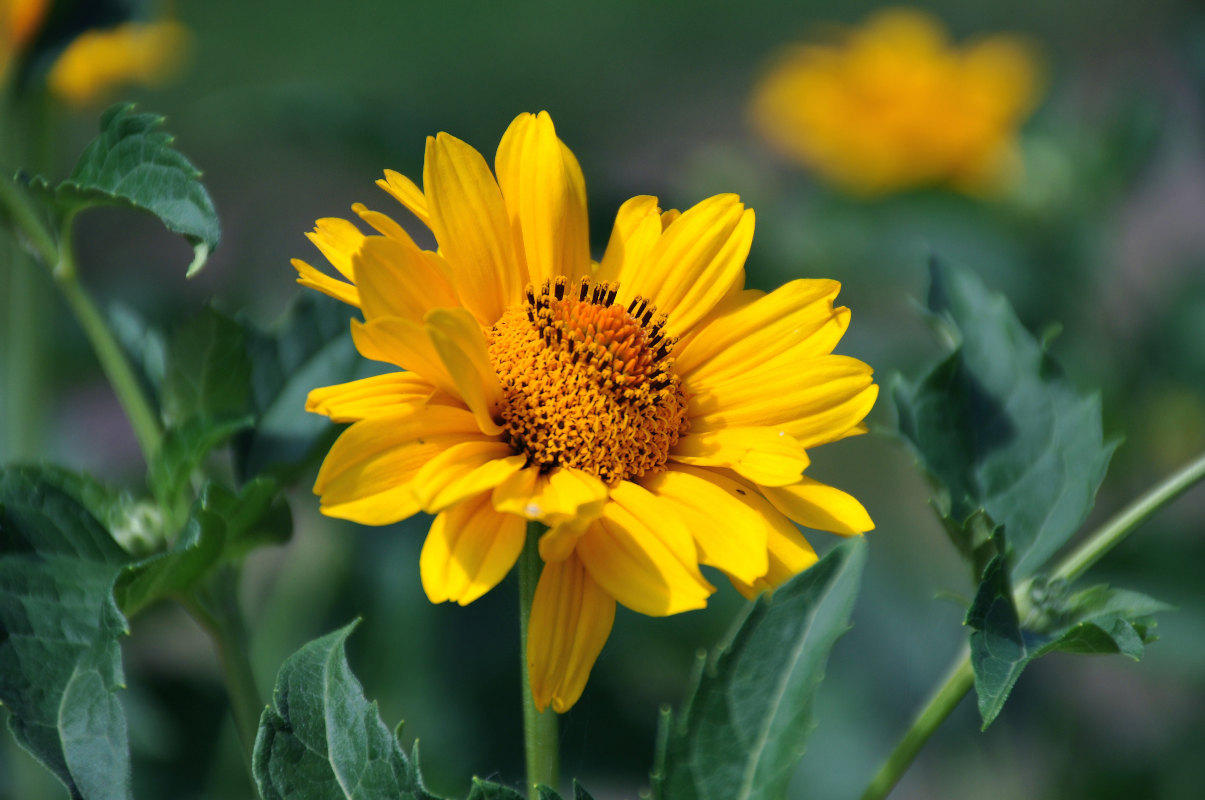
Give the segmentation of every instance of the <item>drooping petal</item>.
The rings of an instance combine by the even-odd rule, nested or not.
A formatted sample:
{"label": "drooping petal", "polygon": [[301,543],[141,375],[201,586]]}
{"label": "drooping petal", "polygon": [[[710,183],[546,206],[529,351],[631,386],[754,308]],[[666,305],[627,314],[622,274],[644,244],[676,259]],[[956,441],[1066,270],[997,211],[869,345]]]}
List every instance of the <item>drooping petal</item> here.
{"label": "drooping petal", "polygon": [[313,231],[306,234],[307,238],[318,248],[335,269],[349,281],[356,282],[352,258],[360,248],[366,236],[351,222],[341,218],[324,218],[317,220]]}
{"label": "drooping petal", "polygon": [[459,388],[446,369],[434,345],[426,334],[426,328],[423,323],[399,317],[375,318],[367,323],[352,319],[351,328],[353,342],[358,352],[366,358],[392,364],[417,374],[454,397],[460,398]]}
{"label": "drooping petal", "polygon": [[809,462],[805,451],[794,438],[781,428],[755,427],[732,427],[697,433],[693,431],[682,437],[668,455],[671,460],[687,464],[730,468],[758,485],[786,485],[797,481]]}
{"label": "drooping petal", "polygon": [[694,378],[689,383],[691,395],[688,405],[692,431],[702,433],[746,426],[776,426],[792,436],[806,449],[843,437],[869,413],[878,395],[871,368],[862,361],[846,356],[828,355],[800,361],[780,356],[714,383]]}
{"label": "drooping petal", "polygon": [[381,416],[402,411],[413,405],[420,405],[428,401],[437,390],[433,384],[412,372],[392,372],[380,375],[325,387],[316,388],[309,393],[306,402],[306,411],[327,415],[334,423],[352,422],[372,416]]}
{"label": "drooping petal", "polygon": [[546,111],[538,115],[521,114],[510,124],[498,148],[495,165],[499,183],[506,204],[517,252],[524,254],[529,279],[536,287],[560,275],[576,276],[589,273],[589,249],[584,188],[579,168],[576,175],[569,174],[577,163],[568,161],[551,119]]}
{"label": "drooping petal", "polygon": [[643,478],[640,484],[670,505],[673,514],[684,522],[697,544],[700,562],[719,568],[749,584],[764,576],[768,568],[766,524],[760,515],[744,502],[742,495],[749,493],[737,483],[709,470],[677,466]]}
{"label": "drooping petal", "polygon": [[303,286],[315,289],[342,302],[355,307],[360,307],[360,299],[358,289],[352,284],[329,276],[300,259],[292,259],[291,263],[299,274],[297,282]]}
{"label": "drooping petal", "polygon": [[833,309],[833,300],[841,287],[837,281],[800,279],[790,282],[767,294],[751,290],[733,294],[721,302],[693,336],[681,343],[675,350],[675,367],[684,378],[711,382],[748,370],[751,364],[761,363],[790,350],[794,361],[829,353],[845,331],[849,318],[848,308]]}
{"label": "drooping petal", "polygon": [[851,494],[803,476],[799,482],[790,485],[763,489],[764,494],[773,505],[795,522],[809,528],[845,535],[857,535],[874,529],[874,524],[864,507]]}
{"label": "drooping petal", "polygon": [[516,454],[507,443],[495,440],[487,441],[467,441],[453,445],[429,460],[412,479],[411,487],[415,497],[425,512],[437,513],[471,496],[490,491],[500,483],[523,468],[527,457]]}
{"label": "drooping petal", "polygon": [[427,462],[454,444],[486,438],[478,432],[472,415],[467,411],[449,406],[425,405],[408,408],[402,413],[360,420],[344,431],[333,445],[321,467],[313,491],[321,496],[322,512],[327,515],[373,525],[388,524],[410,516],[420,509],[410,489],[409,483]]}
{"label": "drooping petal", "polygon": [[753,210],[745,208],[736,195],[719,195],[702,202],[684,212],[667,227],[646,257],[643,268],[621,277],[621,291],[649,298],[659,312],[668,315],[667,332],[672,335],[680,335],[688,331],[730,292],[741,287],[744,279],[743,267],[752,241],[754,222]]}
{"label": "drooping petal", "polygon": [[550,705],[559,713],[564,713],[579,699],[591,670],[612,628],[615,612],[615,600],[599,586],[577,558],[570,558],[556,563],[545,564],[536,589],[528,630],[527,661],[533,699],[537,708],[542,710]]}
{"label": "drooping petal", "polygon": [[490,435],[500,434],[504,429],[496,422],[503,397],[502,386],[489,358],[488,345],[479,324],[467,310],[459,308],[441,308],[430,311],[425,318],[426,333],[440,360],[466,403],[473,412],[483,433]]}
{"label": "drooping petal", "polygon": [[447,308],[459,306],[457,295],[444,273],[431,258],[412,243],[382,236],[367,237],[353,260],[364,317],[368,321],[383,317],[399,317],[420,322],[427,312],[435,308]]}
{"label": "drooping petal", "polygon": [[427,200],[421,189],[408,178],[392,170],[384,170],[385,179],[377,179],[376,184],[392,196],[412,213],[421,222],[431,230],[430,216]]}
{"label": "drooping petal", "polygon": [[601,518],[590,524],[576,544],[575,552],[591,575],[606,592],[632,610],[651,616],[663,616],[705,606],[707,598],[715,589],[698,572],[696,550],[689,532],[683,523],[672,514],[673,507],[635,484],[620,481],[611,491],[611,502],[606,504]]}
{"label": "drooping petal", "polygon": [[424,543],[420,557],[420,572],[423,589],[432,603],[452,601],[464,606],[479,598],[499,583],[514,565],[523,547],[526,533],[524,520],[494,511],[487,492],[440,513],[433,522]]}
{"label": "drooping petal", "polygon": [[520,302],[527,277],[517,261],[506,208],[498,185],[481,155],[466,143],[447,134],[428,138],[424,171],[424,181],[432,230],[452,271],[453,282],[460,294],[463,305],[471,311],[483,325],[491,325],[499,319],[506,308]]}
{"label": "drooping petal", "polygon": [[546,562],[560,561],[568,556],[587,525],[601,514],[608,496],[607,486],[596,477],[575,468],[558,467],[543,475],[538,469],[526,469],[510,476],[494,490],[493,499],[497,511],[516,514],[528,519],[541,521],[550,528],[541,538],[539,543],[541,558]]}

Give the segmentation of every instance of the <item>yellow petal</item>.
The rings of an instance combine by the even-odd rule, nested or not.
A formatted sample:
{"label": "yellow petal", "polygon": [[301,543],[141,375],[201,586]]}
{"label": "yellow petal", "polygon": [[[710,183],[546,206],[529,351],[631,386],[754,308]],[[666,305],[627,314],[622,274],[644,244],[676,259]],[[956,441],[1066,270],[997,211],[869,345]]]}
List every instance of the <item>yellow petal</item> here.
{"label": "yellow petal", "polygon": [[615,601],[593,579],[577,558],[544,565],[536,590],[528,630],[527,661],[533,699],[537,708],[542,710],[551,705],[559,714],[567,711],[580,697],[590,672],[611,630],[615,613]]}
{"label": "yellow petal", "polygon": [[503,394],[501,384],[489,358],[488,345],[478,321],[466,310],[461,308],[441,308],[430,311],[425,318],[427,335],[442,363],[468,406],[473,412],[483,433],[495,436],[505,430],[495,420],[499,418]]}
{"label": "yellow petal", "polygon": [[382,317],[399,317],[420,322],[426,313],[433,308],[454,307],[459,305],[457,294],[439,267],[413,244],[381,236],[366,237],[353,261],[364,316],[367,321]]}
{"label": "yellow petal", "polygon": [[425,324],[413,320],[397,317],[376,318],[366,323],[352,319],[351,328],[353,342],[358,352],[366,358],[390,363],[417,374],[458,399],[460,395],[456,382],[450,376],[432,342],[427,336]]}
{"label": "yellow petal", "polygon": [[292,259],[292,264],[299,273],[297,282],[304,286],[315,289],[347,304],[356,307],[360,307],[360,299],[358,290],[353,284],[328,276],[300,259]]}
{"label": "yellow petal", "polygon": [[550,528],[539,541],[541,558],[546,562],[560,561],[570,555],[577,540],[584,531],[587,524],[600,515],[608,497],[607,487],[596,477],[575,468],[558,467],[543,475],[538,469],[527,469],[513,475],[495,489],[493,499],[497,510],[518,515],[542,522]]}
{"label": "yellow petal", "polygon": [[576,545],[575,552],[597,583],[619,602],[639,613],[655,616],[668,615],[705,606],[707,598],[714,589],[698,572],[696,551],[688,530],[672,513],[673,507],[634,484],[622,481],[611,489],[611,502],[607,503],[600,519],[591,523]]}
{"label": "yellow petal", "polygon": [[537,286],[560,275],[576,276],[589,273],[589,248],[583,178],[569,173],[577,161],[568,162],[565,155],[567,151],[557,137],[553,123],[546,111],[537,115],[521,114],[509,126],[499,146],[495,164],[499,182],[508,212],[517,252],[524,254],[529,280]]}
{"label": "yellow petal", "polygon": [[466,441],[482,439],[469,412],[448,406],[428,405],[410,408],[399,414],[365,419],[355,423],[342,433],[330,450],[319,471],[313,491],[321,496],[321,510],[327,515],[375,525],[386,524],[406,518],[420,510],[408,484],[427,462],[451,446]]}
{"label": "yellow petal", "polygon": [[775,426],[792,436],[806,449],[843,437],[868,414],[876,399],[878,388],[873,382],[873,371],[866,363],[847,356],[829,355],[798,361],[789,352],[717,382],[702,380],[696,374],[688,382],[688,390],[692,393],[687,405],[693,432],[703,433],[732,427]]}
{"label": "yellow petal", "polygon": [[672,460],[686,464],[729,468],[759,485],[786,485],[798,481],[809,462],[807,455],[797,441],[781,428],[755,427],[722,429],[700,433],[692,432],[681,438],[669,454]]}
{"label": "yellow petal", "polygon": [[620,301],[626,305],[637,294],[630,285],[643,270],[646,258],[661,235],[660,210],[656,196],[636,196],[623,203],[617,212],[611,235],[598,271],[598,280],[620,283]]}
{"label": "yellow petal", "polygon": [[186,57],[191,40],[188,29],[178,22],[166,20],[157,22],[128,22],[106,29],[91,27],[78,34],[55,59],[46,80],[53,93],[70,104],[81,106],[95,101],[120,84],[129,83],[160,85],[173,77]]}
{"label": "yellow petal", "polygon": [[499,188],[482,156],[469,145],[445,133],[428,138],[424,176],[432,230],[452,271],[454,284],[461,293],[462,302],[483,325],[489,326],[498,320],[506,308],[520,302],[528,278],[517,263],[506,208]]}
{"label": "yellow petal", "polygon": [[703,469],[677,466],[646,477],[640,483],[667,503],[672,511],[688,528],[698,548],[699,562],[719,568],[747,583],[752,583],[765,574],[768,568],[766,523],[741,497],[747,491],[734,481]]}
{"label": "yellow petal", "polygon": [[712,310],[717,303],[731,291],[740,289],[744,280],[744,264],[753,238],[754,214],[742,205],[736,195],[720,195],[708,199],[687,210],[666,229],[647,256],[645,267],[630,277],[628,290],[650,299],[659,313],[669,315],[666,330],[672,335],[680,335],[688,331]]}
{"label": "yellow petal", "polygon": [[421,189],[408,178],[392,170],[384,170],[385,178],[376,180],[377,185],[386,191],[411,212],[423,224],[430,229],[431,225],[427,201]]}
{"label": "yellow petal", "polygon": [[381,416],[404,410],[410,406],[424,404],[436,391],[436,387],[428,381],[411,372],[393,372],[385,374],[311,390],[306,401],[306,411],[327,415],[334,422],[352,422],[372,416]]}
{"label": "yellow petal", "polygon": [[848,308],[833,309],[833,301],[841,286],[834,280],[801,280],[790,282],[767,294],[750,290],[734,294],[724,300],[706,320],[699,331],[675,349],[675,366],[679,375],[712,381],[747,370],[750,364],[759,364],[792,349],[795,360],[829,353],[845,331],[849,318]]}
{"label": "yellow petal", "polygon": [[361,203],[354,203],[351,208],[358,216],[382,235],[406,244],[414,245],[413,239],[400,224],[385,214],[371,210]]}
{"label": "yellow petal", "polygon": [[854,535],[873,530],[874,524],[864,507],[853,496],[832,486],[804,477],[797,483],[783,487],[763,488],[764,494],[772,504],[795,522],[809,528],[845,535]]}
{"label": "yellow petal", "polygon": [[316,221],[314,231],[307,233],[307,237],[322,253],[336,270],[348,280],[355,283],[355,276],[352,258],[362,245],[366,237],[352,222],[341,218],[323,218]]}
{"label": "yellow petal", "polygon": [[522,468],[527,460],[525,456],[515,454],[509,445],[501,441],[477,441],[460,442],[430,459],[414,477],[411,484],[415,497],[425,512],[437,513],[469,497],[489,491]]}
{"label": "yellow petal", "polygon": [[483,595],[499,583],[514,565],[522,549],[526,534],[524,521],[520,518],[495,512],[486,493],[454,506],[436,517],[424,542],[420,557],[420,572],[423,589],[432,603],[451,601],[466,605]]}

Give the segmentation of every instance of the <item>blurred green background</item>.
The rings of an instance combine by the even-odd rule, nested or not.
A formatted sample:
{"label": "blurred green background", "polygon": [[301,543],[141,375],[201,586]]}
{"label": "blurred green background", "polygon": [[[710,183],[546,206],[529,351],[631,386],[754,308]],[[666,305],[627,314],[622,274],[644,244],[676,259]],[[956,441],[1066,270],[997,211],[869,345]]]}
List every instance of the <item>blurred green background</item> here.
{"label": "blurred green background", "polygon": [[[913,376],[939,349],[917,309],[930,252],[972,269],[1008,296],[1032,331],[1062,325],[1053,349],[1079,387],[1102,392],[1107,436],[1124,436],[1089,526],[1203,449],[1205,430],[1205,10],[1188,0],[918,4],[945,19],[956,37],[1010,30],[1030,36],[1045,53],[1048,94],[1022,135],[1028,175],[1020,192],[988,202],[932,189],[867,202],[844,197],[766,151],[747,123],[747,94],[774,51],[829,21],[856,22],[881,5],[864,2],[441,2],[184,2],[173,10],[195,35],[193,61],[169,89],[121,93],[166,116],[179,148],[202,168],[223,223],[224,242],[199,277],[184,281],[189,248],[150,219],[116,211],[94,211],[79,222],[78,249],[84,278],[103,306],[119,302],[165,328],[215,295],[222,305],[270,323],[298,292],[289,258],[320,259],[303,235],[320,216],[349,216],[352,202],[405,216],[372,182],[388,167],[420,179],[424,137],[447,130],[491,156],[514,115],[547,108],[586,173],[596,257],[620,201],[646,192],[682,209],[713,193],[736,191],[759,215],[748,281],[764,289],[796,277],[836,277],[854,320],[841,350],[872,363],[885,390],[897,372]],[[1205,783],[1205,683],[1205,489],[1196,488],[1108,557],[1088,578],[1127,586],[1174,604],[1144,662],[1054,655],[1028,669],[1000,719],[984,734],[970,700],[945,724],[892,796],[898,798],[1189,798]],[[243,587],[260,687],[267,694],[281,661],[305,642],[360,615],[364,621],[349,642],[351,664],[389,725],[405,719],[404,740],[419,739],[429,785],[437,792],[463,796],[471,774],[518,784],[523,775],[514,577],[470,608],[431,606],[419,586],[417,560],[427,518],[383,529],[360,528],[320,517],[306,477],[290,498],[297,525],[292,545],[252,556]],[[927,504],[927,487],[898,441],[887,390],[870,418],[876,432],[815,451],[812,474],[861,498],[878,524],[852,631],[837,644],[818,701],[818,727],[793,784],[792,798],[856,798],[944,670],[966,632],[960,624],[971,582]],[[182,611],[165,605],[139,616],[125,650],[136,797],[250,798],[210,642]],[[709,609],[658,621],[622,611],[581,701],[562,721],[564,776],[578,777],[597,799],[634,798],[647,783],[658,707],[681,702],[693,653],[719,640],[740,607],[740,596],[721,581]],[[39,437],[44,458],[137,487],[143,469],[136,444],[79,331],[63,307],[45,314],[47,399]],[[62,791],[7,739],[0,751],[0,798],[57,797]],[[93,133],[101,107],[55,115],[48,173],[62,177]],[[810,539],[822,551],[832,539],[817,533]]]}

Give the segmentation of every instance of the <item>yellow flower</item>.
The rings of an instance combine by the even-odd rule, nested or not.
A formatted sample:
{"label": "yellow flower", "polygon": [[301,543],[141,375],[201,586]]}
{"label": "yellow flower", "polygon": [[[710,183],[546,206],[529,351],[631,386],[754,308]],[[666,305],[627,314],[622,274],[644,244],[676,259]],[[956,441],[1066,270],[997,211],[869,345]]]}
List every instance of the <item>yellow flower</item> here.
{"label": "yellow flower", "polygon": [[179,23],[170,20],[148,23],[128,22],[109,29],[89,29],[73,40],[53,64],[47,80],[51,91],[69,104],[80,106],[92,104],[120,84],[134,83],[152,86],[162,85],[173,77],[185,59],[191,41],[187,29]]}
{"label": "yellow flower", "polygon": [[431,230],[439,250],[422,250],[394,219],[358,204],[352,208],[375,233],[367,235],[346,219],[321,219],[309,237],[342,278],[295,260],[300,282],[361,309],[351,331],[359,353],[403,370],[312,391],[306,408],[350,424],[331,448],[314,484],[324,514],[379,526],[425,511],[435,515],[420,557],[421,581],[430,601],[469,603],[497,585],[517,561],[529,519],[549,526],[538,543],[543,565],[531,614],[527,657],[535,704],[563,712],[575,703],[612,626],[616,601],[642,614],[666,615],[703,607],[714,588],[699,571],[700,563],[719,568],[746,596],[776,585],[815,562],[817,556],[793,523],[849,535],[874,527],[854,497],[803,476],[809,448],[864,431],[862,421],[878,395],[869,365],[831,352],[848,324],[849,310],[832,306],[840,285],[831,280],[796,280],[768,294],[742,288],[755,217],[734,195],[715,196],[683,212],[660,210],[656,197],[638,196],[622,204],[601,263],[590,258],[584,179],[574,155],[559,141],[548,113],[516,117],[498,147],[494,174],[477,150],[445,133],[427,140],[422,188],[391,170],[377,183]]}
{"label": "yellow flower", "polygon": [[1015,142],[1017,129],[1032,110],[1038,95],[1038,68],[1033,51],[1018,38],[998,35],[959,48],[951,45],[939,21],[918,11],[892,8],[872,16],[863,27],[841,32],[832,43],[802,45],[786,53],[758,84],[751,104],[754,123],[774,146],[850,192],[869,196],[922,185],[944,184],[973,194],[999,191],[1020,172]]}
{"label": "yellow flower", "polygon": [[10,64],[23,53],[38,31],[46,12],[49,0],[0,0],[0,80],[5,77]]}

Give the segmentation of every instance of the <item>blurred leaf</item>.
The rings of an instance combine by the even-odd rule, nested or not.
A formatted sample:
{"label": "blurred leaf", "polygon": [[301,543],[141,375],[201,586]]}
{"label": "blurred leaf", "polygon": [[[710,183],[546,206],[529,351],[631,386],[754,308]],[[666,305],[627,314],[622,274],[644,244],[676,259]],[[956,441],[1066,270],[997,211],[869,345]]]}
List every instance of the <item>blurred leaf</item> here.
{"label": "blurred leaf", "polygon": [[200,180],[201,174],[186,158],[172,147],[173,137],[159,129],[165,118],[153,114],[133,112],[133,104],[118,104],[108,109],[100,119],[100,135],[88,145],[68,178],[52,188],[46,178],[36,177],[30,181],[30,189],[54,206],[60,215],[67,216],[88,207],[111,206],[126,207],[153,213],[171,231],[185,236],[194,247],[194,259],[187,272],[190,277],[199,270],[220,239],[220,226],[212,201]]}
{"label": "blurred leaf", "polygon": [[226,527],[221,517],[202,508],[194,508],[191,516],[172,549],[129,566],[123,570],[114,587],[114,595],[124,614],[129,617],[159,598],[180,595],[194,588],[220,560],[226,543]]}
{"label": "blurred leaf", "polygon": [[125,712],[115,692],[123,686],[119,637],[127,631],[126,623],[112,597],[114,580],[129,558],[81,501],[59,486],[65,482],[62,471],[45,472],[35,468],[0,469],[0,700],[11,712],[9,723],[16,740],[59,778],[75,799],[131,798],[129,750]]}
{"label": "blurred leaf", "polygon": [[979,708],[985,729],[995,719],[1024,668],[1035,659],[1052,652],[1099,653],[1121,653],[1137,660],[1142,657],[1145,644],[1154,640],[1152,614],[1171,609],[1167,605],[1139,593],[1098,585],[1069,595],[1065,584],[1034,584],[1037,588],[1030,593],[1035,605],[1022,622],[1015,603],[1005,555],[999,555],[990,562],[966,618],[966,624],[975,630],[970,637],[971,659]]}
{"label": "blurred leaf", "polygon": [[982,544],[995,525],[1003,526],[1016,556],[1014,574],[1021,578],[1034,573],[1077,531],[1089,511],[1116,444],[1102,442],[1099,398],[1079,395],[1044,348],[1022,326],[1003,297],[991,294],[972,274],[945,267],[933,259],[928,307],[953,339],[953,352],[916,385],[899,380],[893,391],[901,434],[910,442],[926,470],[940,487],[936,503],[959,549],[980,568],[987,559]]}
{"label": "blurred leaf", "polygon": [[[526,795],[510,787],[490,781],[486,781],[473,777],[472,784],[467,800],[526,800]],[[541,786],[539,790],[540,794],[540,800],[562,800],[556,793],[547,787]]]}
{"label": "blurred leaf", "polygon": [[328,449],[338,431],[328,419],[305,411],[306,396],[312,389],[378,374],[383,367],[359,356],[349,338],[351,312],[345,304],[309,293],[299,297],[283,320],[269,332],[247,324],[247,346],[251,361],[252,404],[258,416],[257,426],[240,436],[235,443],[237,475],[244,479],[263,473],[271,474],[287,484],[297,480],[313,462]]}
{"label": "blurred leaf", "polygon": [[169,508],[189,490],[191,475],[201,465],[208,453],[222,444],[237,432],[252,425],[255,418],[249,416],[218,422],[213,422],[200,418],[192,418],[181,426],[168,428],[159,447],[152,457],[148,475],[148,479],[153,495]]}
{"label": "blurred leaf", "polygon": [[237,322],[211,307],[207,307],[186,321],[173,335],[163,384],[161,402],[165,419],[171,426],[197,417],[207,420],[223,420],[247,415],[250,411],[251,389],[251,363],[247,353],[244,331]]}
{"label": "blurred leaf", "polygon": [[292,535],[292,519],[291,512],[278,484],[270,478],[260,477],[242,486],[236,494],[216,483],[210,482],[203,489],[200,502],[204,508],[219,515],[225,523],[227,533],[223,559],[236,559],[261,546],[287,543]]}
{"label": "blurred leaf", "polygon": [[838,545],[819,562],[766,597],[752,603],[730,640],[716,651],[686,706],[669,725],[664,748],[652,775],[654,796],[666,800],[746,800],[782,798],[812,729],[812,701],[833,643],[846,631],[866,556],[865,540],[858,537]]}
{"label": "blurred leaf", "polygon": [[162,332],[150,324],[134,309],[123,304],[114,304],[109,307],[107,315],[110,328],[138,374],[147,397],[159,397],[167,370],[167,342]]}
{"label": "blurred leaf", "polygon": [[367,701],[345,658],[344,643],[357,623],[352,624],[307,644],[287,659],[278,674],[272,704],[263,712],[253,758],[253,772],[263,800],[317,800],[355,798],[392,798],[396,800],[436,800],[423,786],[416,767],[407,759],[396,739],[380,720],[376,704]]}
{"label": "blurred leaf", "polygon": [[78,501],[125,551],[135,557],[146,554],[163,543],[162,522],[159,511],[153,503],[135,499],[130,493],[113,489],[101,483],[90,475],[74,472],[52,465],[40,465],[35,469],[39,482],[56,488]]}

